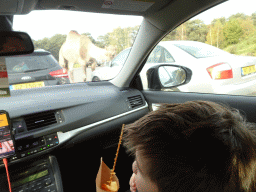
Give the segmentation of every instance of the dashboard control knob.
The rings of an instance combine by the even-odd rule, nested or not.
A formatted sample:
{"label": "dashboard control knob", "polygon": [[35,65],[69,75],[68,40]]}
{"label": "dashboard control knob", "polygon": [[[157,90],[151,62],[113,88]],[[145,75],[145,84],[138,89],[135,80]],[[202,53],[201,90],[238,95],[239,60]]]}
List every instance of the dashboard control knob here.
{"label": "dashboard control knob", "polygon": [[46,181],[45,184],[47,186],[51,184],[51,180],[50,179]]}

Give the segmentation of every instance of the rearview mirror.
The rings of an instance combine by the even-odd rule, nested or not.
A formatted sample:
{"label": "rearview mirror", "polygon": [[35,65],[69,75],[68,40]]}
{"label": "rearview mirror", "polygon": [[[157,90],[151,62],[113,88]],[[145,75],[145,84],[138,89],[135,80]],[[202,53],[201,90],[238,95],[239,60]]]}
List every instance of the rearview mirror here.
{"label": "rearview mirror", "polygon": [[34,46],[32,41],[30,37],[27,33],[21,32],[7,31],[5,32],[0,32],[0,56],[20,55],[24,54],[28,54],[33,53],[34,49]]}

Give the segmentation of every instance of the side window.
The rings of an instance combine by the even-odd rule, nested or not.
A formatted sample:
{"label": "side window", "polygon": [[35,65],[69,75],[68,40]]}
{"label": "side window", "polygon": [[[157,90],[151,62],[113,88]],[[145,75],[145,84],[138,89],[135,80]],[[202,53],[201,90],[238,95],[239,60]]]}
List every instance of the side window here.
{"label": "side window", "polygon": [[156,46],[155,48],[149,56],[147,62],[145,63],[160,63],[160,61],[162,57],[162,48],[160,46]]}
{"label": "side window", "polygon": [[175,62],[174,58],[172,56],[167,50],[163,48],[164,49],[164,53],[165,63],[171,63]]}
{"label": "side window", "polygon": [[126,49],[128,50],[125,50],[115,57],[111,63],[111,67],[118,66],[123,66],[129,54],[130,50],[131,49]]}
{"label": "side window", "polygon": [[149,56],[147,62],[145,63],[170,63],[174,62],[174,60],[171,54],[163,47],[159,45],[158,45],[152,52]]}
{"label": "side window", "polygon": [[[247,0],[242,5],[240,1],[230,0],[222,3],[198,15],[183,23],[164,37],[157,47],[152,53],[140,73],[144,91],[148,89],[147,74],[148,69],[161,63],[173,65],[177,65],[177,71],[182,70],[182,67],[188,69],[187,73],[182,73],[182,78],[176,77],[178,82],[183,82],[173,87],[167,86],[162,90],[167,91],[192,92],[217,94],[256,96],[256,51],[255,47],[256,37],[256,21],[255,0]],[[164,71],[161,74],[163,79],[167,77]],[[178,79],[185,79],[184,81]],[[187,84],[181,84],[184,82]]]}

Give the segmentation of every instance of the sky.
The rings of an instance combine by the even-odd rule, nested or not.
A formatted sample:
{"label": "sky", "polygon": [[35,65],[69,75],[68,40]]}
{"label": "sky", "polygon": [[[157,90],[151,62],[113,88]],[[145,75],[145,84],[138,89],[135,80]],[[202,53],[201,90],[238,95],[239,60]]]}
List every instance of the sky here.
{"label": "sky", "polygon": [[[95,40],[99,35],[104,35],[109,32],[112,32],[113,29],[119,27],[123,28],[127,27],[131,27],[142,24],[143,17],[139,16],[132,16],[118,15],[104,14],[90,13],[70,11],[34,11],[27,15],[18,15],[14,17],[14,24],[13,26],[14,30],[24,31],[28,33],[34,40],[42,39],[45,37],[50,37],[56,34],[67,34],[71,30],[76,30],[79,34],[88,32],[92,35]],[[230,1],[221,4],[200,14],[192,19],[199,19],[203,20],[205,24],[209,24],[215,18],[224,17],[228,17],[233,14],[238,13],[245,13],[246,15],[250,15],[256,11],[256,0],[228,0]],[[51,30],[45,30],[45,28],[49,28]],[[41,18],[40,20],[37,18]]]}

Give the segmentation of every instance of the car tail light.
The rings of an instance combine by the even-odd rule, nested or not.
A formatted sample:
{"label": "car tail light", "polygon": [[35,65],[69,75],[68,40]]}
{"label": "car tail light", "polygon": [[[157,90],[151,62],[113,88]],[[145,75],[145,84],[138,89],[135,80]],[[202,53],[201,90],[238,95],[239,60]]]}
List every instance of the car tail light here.
{"label": "car tail light", "polygon": [[7,78],[8,76],[7,71],[0,71],[0,78]]}
{"label": "car tail light", "polygon": [[62,69],[50,72],[49,74],[54,77],[62,77],[69,78],[67,70],[64,68],[62,68]]}
{"label": "car tail light", "polygon": [[207,68],[207,71],[212,79],[216,80],[221,79],[229,79],[233,78],[233,73],[232,69],[229,64],[225,63],[219,63]]}

